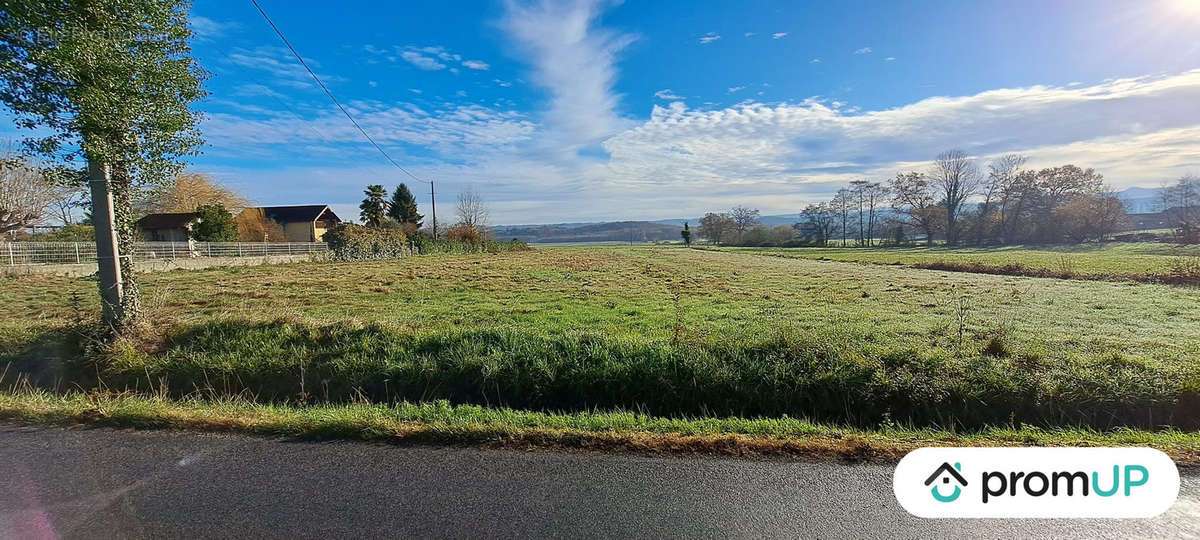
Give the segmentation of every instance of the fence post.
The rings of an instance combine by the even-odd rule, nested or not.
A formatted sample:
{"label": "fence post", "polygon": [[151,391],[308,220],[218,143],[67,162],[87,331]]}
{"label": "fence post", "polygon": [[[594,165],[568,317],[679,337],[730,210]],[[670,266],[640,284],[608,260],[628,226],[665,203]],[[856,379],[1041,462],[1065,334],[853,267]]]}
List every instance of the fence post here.
{"label": "fence post", "polygon": [[79,243],[75,241],[74,246],[76,258],[76,264],[80,264],[81,263],[79,247]]}
{"label": "fence post", "polygon": [[171,250],[171,258],[174,259],[176,258],[175,247],[175,242],[172,241],[170,244]]}
{"label": "fence post", "polygon": [[10,267],[15,265],[15,261],[13,251],[12,243],[10,242],[6,244],[7,246],[10,263]]}
{"label": "fence post", "polygon": [[237,245],[238,251],[238,256],[241,257],[242,255],[242,245],[239,241],[236,245]]}

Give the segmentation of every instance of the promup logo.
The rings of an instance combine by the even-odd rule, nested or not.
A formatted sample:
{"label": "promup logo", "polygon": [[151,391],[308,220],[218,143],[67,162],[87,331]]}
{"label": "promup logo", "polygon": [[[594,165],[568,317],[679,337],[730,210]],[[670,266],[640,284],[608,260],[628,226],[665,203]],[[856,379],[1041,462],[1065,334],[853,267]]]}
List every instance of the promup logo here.
{"label": "promup logo", "polygon": [[912,514],[928,518],[949,517],[1152,517],[1166,511],[1177,497],[1179,486],[1178,469],[1163,452],[1147,448],[923,448],[910,453],[897,466],[892,485],[898,501]]}
{"label": "promup logo", "polygon": [[968,484],[967,480],[960,474],[961,468],[961,463],[955,462],[953,467],[947,462],[943,462],[942,465],[929,476],[924,483],[927,487],[940,478],[943,484],[949,484],[952,479],[962,486],[956,485],[950,495],[942,495],[937,485],[933,485],[931,492],[934,499],[940,502],[951,502],[957,500],[961,493],[961,487],[966,487]]}

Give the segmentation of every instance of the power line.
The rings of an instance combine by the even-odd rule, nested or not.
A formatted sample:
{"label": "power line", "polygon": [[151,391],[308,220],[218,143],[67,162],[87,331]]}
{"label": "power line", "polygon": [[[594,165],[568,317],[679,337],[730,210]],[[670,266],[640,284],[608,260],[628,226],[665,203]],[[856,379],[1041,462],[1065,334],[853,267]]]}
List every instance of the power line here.
{"label": "power line", "polygon": [[420,179],[396,162],[361,126],[334,96],[293,46],[289,42],[281,31],[269,17],[259,3],[255,0],[250,0],[253,4],[283,42],[324,92],[339,109],[377,150],[393,165],[410,177],[420,182],[431,183]]}

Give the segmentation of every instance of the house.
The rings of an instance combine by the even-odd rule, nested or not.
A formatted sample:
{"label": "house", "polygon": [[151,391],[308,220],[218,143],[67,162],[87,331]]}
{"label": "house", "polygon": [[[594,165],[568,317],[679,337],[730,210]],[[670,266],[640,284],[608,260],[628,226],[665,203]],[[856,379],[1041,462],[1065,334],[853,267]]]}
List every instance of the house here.
{"label": "house", "polygon": [[320,242],[326,230],[341,222],[340,218],[336,215],[328,205],[299,205],[297,206],[281,206],[259,207],[265,217],[276,222],[283,228],[286,241],[291,242]]}
{"label": "house", "polygon": [[189,240],[191,228],[199,219],[199,215],[194,212],[187,213],[159,213],[146,215],[135,223],[140,237],[147,241],[178,242],[185,242]]}

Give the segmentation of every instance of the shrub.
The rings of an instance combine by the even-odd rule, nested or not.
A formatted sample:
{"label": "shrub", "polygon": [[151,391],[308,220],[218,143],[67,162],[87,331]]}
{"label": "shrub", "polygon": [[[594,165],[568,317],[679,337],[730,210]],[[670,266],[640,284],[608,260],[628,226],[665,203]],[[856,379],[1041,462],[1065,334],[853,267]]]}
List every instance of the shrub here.
{"label": "shrub", "polygon": [[475,226],[459,224],[451,227],[447,230],[446,235],[447,239],[451,242],[468,243],[473,245],[477,245],[481,243],[483,239],[483,235],[479,229]]}
{"label": "shrub", "polygon": [[375,228],[345,223],[341,223],[324,233],[323,240],[329,245],[330,255],[333,260],[363,260],[397,258],[411,255],[407,237],[402,230],[390,228]]}
{"label": "shrub", "polygon": [[231,213],[222,204],[203,205],[195,209],[200,218],[192,227],[190,234],[194,240],[202,242],[232,242],[238,240],[238,227]]}
{"label": "shrub", "polygon": [[[515,238],[507,242],[499,242],[488,239],[483,239],[476,242],[443,238],[435,239],[423,232],[419,232],[410,238],[417,254],[461,254],[485,252],[490,253],[497,253],[513,251],[526,251],[531,249],[526,243]],[[464,238],[460,235],[455,238]],[[469,234],[465,238],[470,238]]]}
{"label": "shrub", "polygon": [[34,234],[29,237],[29,241],[48,242],[91,242],[95,240],[95,236],[94,227],[90,225],[72,224],[51,232]]}

